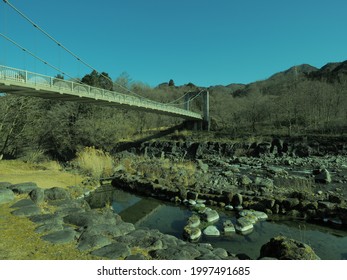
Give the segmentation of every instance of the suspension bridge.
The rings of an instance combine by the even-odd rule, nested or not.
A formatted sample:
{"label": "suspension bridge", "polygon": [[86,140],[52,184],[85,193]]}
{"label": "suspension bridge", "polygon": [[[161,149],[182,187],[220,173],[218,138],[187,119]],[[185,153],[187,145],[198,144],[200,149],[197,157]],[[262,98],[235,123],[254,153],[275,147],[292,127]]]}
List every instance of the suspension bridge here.
{"label": "suspension bridge", "polygon": [[23,96],[29,96],[66,101],[73,101],[83,103],[112,106],[127,109],[150,112],[169,116],[180,117],[187,120],[201,121],[204,117],[200,114],[181,108],[139,97],[94,87],[79,83],[60,79],[53,77],[43,75],[25,70],[17,69],[0,65],[0,92]]}
{"label": "suspension bridge", "polygon": [[[10,94],[22,96],[27,96],[66,101],[70,101],[122,108],[123,109],[141,111],[181,118],[193,123],[195,127],[199,127],[205,129],[209,129],[209,95],[208,91],[202,91],[198,93],[189,93],[184,96],[184,103],[180,104],[183,108],[172,105],[174,103],[163,103],[154,101],[137,94],[135,96],[95,87],[71,80],[67,80],[40,74],[26,70],[13,68],[5,65],[0,65],[0,92]],[[80,62],[92,69],[96,70],[73,53],[21,12],[8,1],[3,1],[9,5],[18,13],[34,26]],[[37,59],[61,73],[66,74],[65,72],[45,61],[5,35],[0,33],[1,37],[8,41]],[[190,110],[190,102],[198,96],[202,96],[202,113],[194,112]]]}

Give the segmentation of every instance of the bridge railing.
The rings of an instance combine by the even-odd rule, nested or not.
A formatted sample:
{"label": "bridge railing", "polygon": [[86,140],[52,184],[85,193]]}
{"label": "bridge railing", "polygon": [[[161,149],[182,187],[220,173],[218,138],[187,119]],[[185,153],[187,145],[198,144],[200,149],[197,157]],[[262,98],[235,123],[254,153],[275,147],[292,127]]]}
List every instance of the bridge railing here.
{"label": "bridge railing", "polygon": [[154,101],[113,91],[109,91],[101,88],[94,87],[78,82],[70,81],[44,75],[28,71],[0,65],[0,80],[3,80],[16,83],[16,85],[21,85],[32,86],[38,89],[47,89],[64,94],[64,93],[76,95],[80,97],[84,97],[105,100],[111,102],[116,102],[121,104],[125,104],[133,106],[142,107],[155,110],[169,112],[184,116],[189,116],[196,119],[201,119],[201,115],[197,113],[193,112],[167,104]]}

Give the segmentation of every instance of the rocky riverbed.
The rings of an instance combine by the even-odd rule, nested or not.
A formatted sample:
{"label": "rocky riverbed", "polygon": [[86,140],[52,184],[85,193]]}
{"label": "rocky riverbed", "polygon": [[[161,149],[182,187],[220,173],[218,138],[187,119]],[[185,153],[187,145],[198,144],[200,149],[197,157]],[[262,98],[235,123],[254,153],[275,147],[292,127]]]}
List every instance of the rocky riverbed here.
{"label": "rocky riverbed", "polygon": [[[154,178],[137,174],[117,173],[111,184],[129,191],[133,191],[180,203],[196,203],[198,199],[203,200],[207,205],[218,206],[225,209],[250,209],[264,212],[270,216],[279,215],[284,215],[299,219],[324,223],[336,226],[347,227],[347,151],[345,142],[339,141],[331,143],[323,139],[321,143],[316,139],[304,142],[296,142],[292,139],[288,141],[275,138],[271,141],[256,143],[191,143],[170,141],[145,143],[131,152],[143,155],[149,159],[162,158],[170,158],[173,162],[191,159],[196,163],[196,172],[188,176],[184,169],[179,171],[181,177],[190,177],[192,184],[183,187],[179,180],[169,181],[165,178]],[[160,162],[152,160],[152,170],[160,169]]]}
{"label": "rocky riverbed", "polygon": [[[24,216],[37,224],[36,231],[41,234],[43,239],[54,244],[75,242],[78,249],[100,257],[112,259],[236,259],[245,257],[221,248],[215,248],[207,243],[194,243],[201,235],[218,236],[222,232],[212,224],[219,218],[219,211],[235,211],[238,217],[236,222],[228,220],[223,223],[223,234],[236,232],[246,234],[252,231],[253,224],[262,219],[275,219],[282,216],[321,223],[327,226],[337,226],[346,230],[347,220],[347,203],[346,199],[347,171],[346,144],[342,142],[299,142],[276,139],[267,142],[247,143],[202,143],[175,141],[149,142],[116,155],[127,161],[120,161],[111,179],[113,187],[182,205],[194,210],[195,214],[188,219],[182,233],[186,240],[162,233],[154,229],[137,229],[133,223],[124,222],[120,216],[107,206],[110,201],[93,199],[93,193],[73,199],[68,190],[57,187],[49,189],[41,189],[34,183],[13,184],[4,182],[0,183],[0,203],[12,203],[13,215]],[[259,252],[259,258],[292,259],[319,259],[310,247],[298,241],[282,236],[271,239]],[[27,195],[27,197],[18,201],[17,195]],[[138,165],[134,164],[139,156],[142,160]]]}

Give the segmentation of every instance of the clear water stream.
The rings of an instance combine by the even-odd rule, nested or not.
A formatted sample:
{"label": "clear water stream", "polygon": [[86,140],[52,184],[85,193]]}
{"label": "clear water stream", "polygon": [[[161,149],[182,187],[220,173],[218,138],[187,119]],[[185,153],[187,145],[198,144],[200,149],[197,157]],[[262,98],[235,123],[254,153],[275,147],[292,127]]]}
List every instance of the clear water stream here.
{"label": "clear water stream", "polygon": [[[237,234],[233,234],[228,236],[214,237],[213,238],[204,236],[198,242],[207,242],[216,247],[222,247],[235,254],[242,253],[246,254],[253,259],[259,258],[261,246],[266,243],[273,237],[281,235],[301,241],[311,246],[321,259],[331,260],[335,259],[340,260],[347,259],[347,231],[340,230],[298,221],[281,220],[274,222],[269,221],[259,222],[254,226],[254,231],[250,234],[245,236]],[[166,203],[150,198],[144,198],[123,191],[112,189],[112,205],[115,212],[121,215],[123,220],[134,223],[136,227],[145,227],[155,229],[159,229],[161,232],[182,238],[182,232],[187,220],[193,213],[187,208]],[[220,212],[220,220],[215,224],[221,231],[223,222],[226,219],[236,220],[234,212]]]}

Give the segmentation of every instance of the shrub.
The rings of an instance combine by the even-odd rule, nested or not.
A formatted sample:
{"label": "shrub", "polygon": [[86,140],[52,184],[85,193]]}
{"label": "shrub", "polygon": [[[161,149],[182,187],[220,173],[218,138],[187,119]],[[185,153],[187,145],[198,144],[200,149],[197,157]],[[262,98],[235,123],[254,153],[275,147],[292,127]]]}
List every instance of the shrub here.
{"label": "shrub", "polygon": [[105,177],[112,175],[113,169],[113,161],[110,155],[101,150],[97,149],[94,147],[85,147],[83,150],[77,153],[77,156],[74,162],[78,168],[79,168],[85,173],[90,176],[94,178],[98,178]]}

